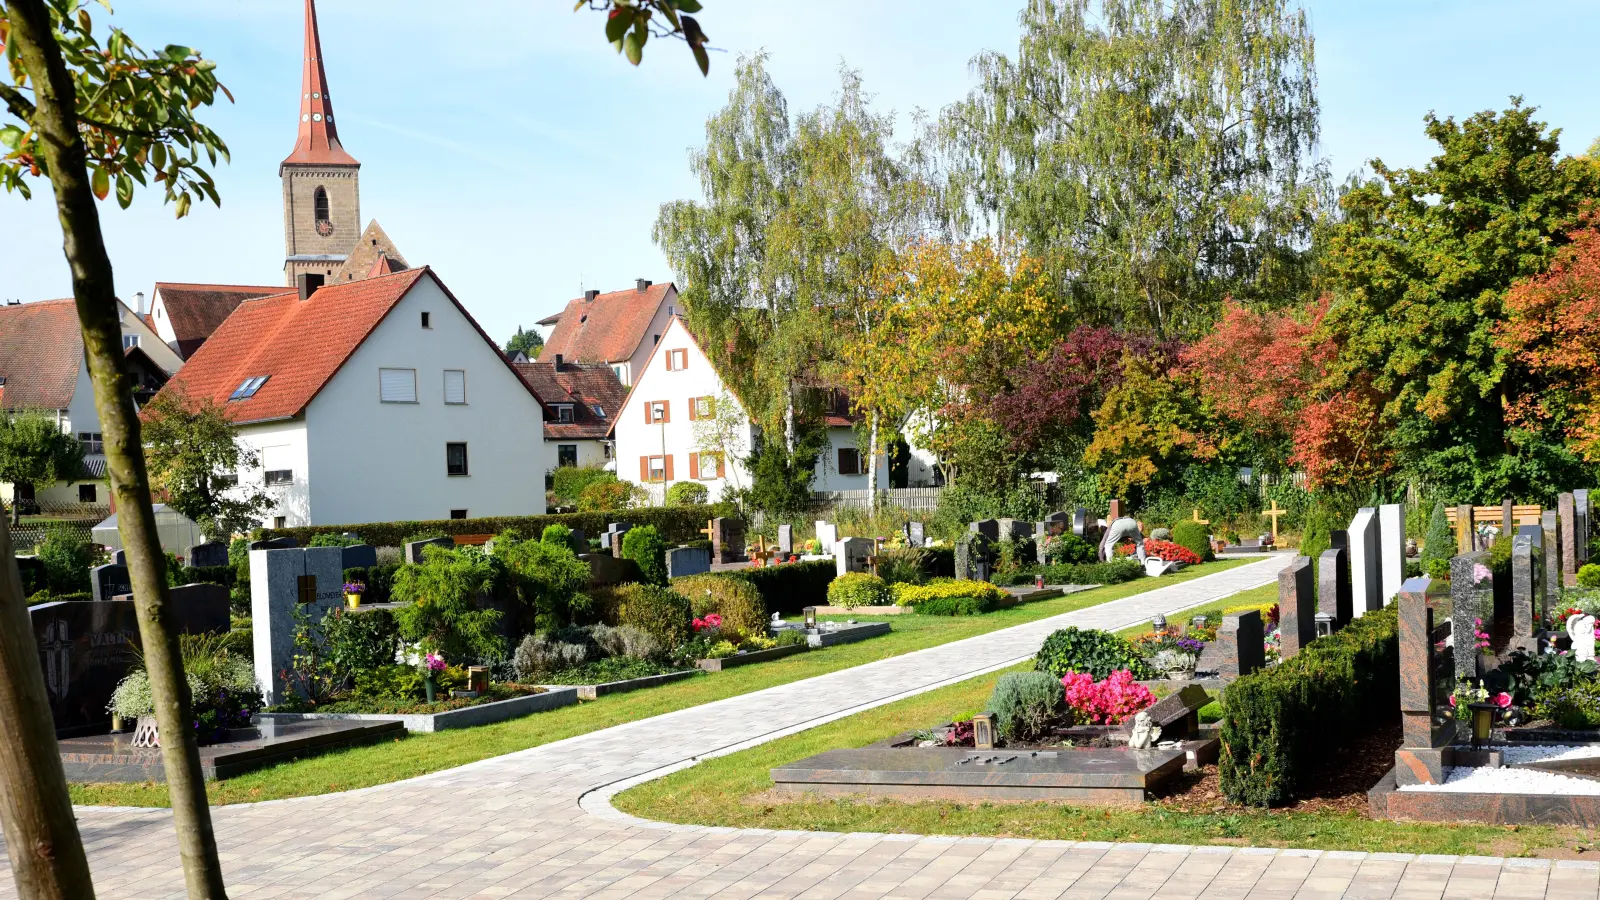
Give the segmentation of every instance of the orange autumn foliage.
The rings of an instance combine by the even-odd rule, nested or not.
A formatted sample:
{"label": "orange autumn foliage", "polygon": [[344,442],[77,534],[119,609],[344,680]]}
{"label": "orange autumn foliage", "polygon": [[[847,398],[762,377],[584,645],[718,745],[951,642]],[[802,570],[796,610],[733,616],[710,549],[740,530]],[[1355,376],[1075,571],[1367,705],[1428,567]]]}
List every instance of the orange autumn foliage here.
{"label": "orange autumn foliage", "polygon": [[1496,329],[1496,343],[1526,369],[1533,384],[1508,404],[1507,417],[1512,423],[1533,427],[1553,425],[1563,433],[1570,448],[1589,462],[1600,462],[1600,232],[1593,226],[1570,233],[1571,244],[1564,248],[1547,273],[1518,281],[1507,293],[1504,304],[1507,319]]}

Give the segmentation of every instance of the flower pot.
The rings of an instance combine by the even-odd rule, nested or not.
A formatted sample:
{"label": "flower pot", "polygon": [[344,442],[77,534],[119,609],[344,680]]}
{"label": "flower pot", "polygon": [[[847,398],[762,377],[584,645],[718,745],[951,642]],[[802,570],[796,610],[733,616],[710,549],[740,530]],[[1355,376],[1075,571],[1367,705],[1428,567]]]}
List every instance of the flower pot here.
{"label": "flower pot", "polygon": [[434,675],[430,674],[424,677],[424,684],[426,700],[429,704],[435,702],[436,686]]}
{"label": "flower pot", "polygon": [[1179,681],[1193,679],[1196,669],[1192,667],[1176,668],[1167,670],[1166,677],[1170,680]]}
{"label": "flower pot", "polygon": [[345,593],[345,597],[348,608],[353,609],[359,608],[361,602],[362,594],[358,593]]}

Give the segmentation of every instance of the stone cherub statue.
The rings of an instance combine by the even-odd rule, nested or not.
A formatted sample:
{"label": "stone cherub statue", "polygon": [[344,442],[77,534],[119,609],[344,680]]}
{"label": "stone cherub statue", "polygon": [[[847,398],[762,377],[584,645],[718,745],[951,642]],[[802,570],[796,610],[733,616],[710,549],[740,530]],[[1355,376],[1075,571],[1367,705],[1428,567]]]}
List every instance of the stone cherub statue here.
{"label": "stone cherub statue", "polygon": [[1147,711],[1142,711],[1136,714],[1132,730],[1128,742],[1129,749],[1139,750],[1148,749],[1155,745],[1161,734],[1161,726],[1154,725]]}
{"label": "stone cherub statue", "polygon": [[1590,661],[1595,659],[1596,640],[1595,635],[1595,617],[1585,614],[1570,617],[1566,623],[1566,630],[1570,638],[1573,656],[1579,661]]}

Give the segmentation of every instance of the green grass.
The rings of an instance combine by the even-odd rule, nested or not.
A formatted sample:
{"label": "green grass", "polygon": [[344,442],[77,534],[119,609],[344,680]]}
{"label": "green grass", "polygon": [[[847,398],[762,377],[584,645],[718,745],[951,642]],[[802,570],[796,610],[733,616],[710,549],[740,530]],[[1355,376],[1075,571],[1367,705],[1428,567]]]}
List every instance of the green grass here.
{"label": "green grass", "polygon": [[[1248,559],[1207,563],[1158,580],[1142,579],[971,617],[942,617],[907,614],[885,617],[857,617],[858,621],[883,620],[893,622],[892,634],[625,694],[608,695],[594,701],[492,725],[405,737],[395,741],[286,763],[208,785],[213,805],[314,795],[390,783],[634,721],[840,670],[1118,599],[1243,565]],[[73,801],[82,805],[169,806],[164,784],[134,784],[75,784],[70,787]]]}
{"label": "green grass", "polygon": [[[1241,592],[1220,601],[1185,611],[1170,618],[1173,624],[1181,623],[1186,624],[1196,616],[1206,615],[1208,623],[1220,623],[1224,611],[1228,609],[1257,606],[1261,604],[1276,602],[1278,595],[1278,587],[1275,582]],[[1151,630],[1148,623],[1141,624],[1118,632],[1122,637],[1133,637]]]}
{"label": "green grass", "polygon": [[620,810],[653,820],[719,826],[840,832],[899,833],[1187,844],[1212,844],[1504,856],[1528,855],[1545,848],[1589,842],[1580,830],[1542,826],[1516,828],[1376,821],[1355,813],[1234,810],[1211,814],[1186,812],[1153,804],[1138,808],[1081,807],[1050,803],[966,804],[939,801],[907,802],[862,797],[822,798],[773,792],[768,770],[828,750],[863,746],[898,733],[949,721],[952,716],[980,711],[1000,673],[994,673],[888,705],[724,757],[716,758],[621,793],[612,801]]}

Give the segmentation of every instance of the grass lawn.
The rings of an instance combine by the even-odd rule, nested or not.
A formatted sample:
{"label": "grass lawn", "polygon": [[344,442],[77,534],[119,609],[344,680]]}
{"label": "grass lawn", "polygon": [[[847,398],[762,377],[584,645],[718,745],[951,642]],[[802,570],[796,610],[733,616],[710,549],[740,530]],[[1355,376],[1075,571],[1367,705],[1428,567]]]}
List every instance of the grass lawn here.
{"label": "grass lawn", "polygon": [[1470,855],[1519,856],[1547,849],[1587,846],[1591,839],[1578,829],[1541,826],[1516,828],[1374,821],[1352,813],[1268,811],[1189,813],[1152,804],[1134,809],[1068,806],[1048,803],[970,804],[937,801],[909,802],[872,798],[817,798],[773,792],[768,770],[827,750],[862,746],[906,730],[929,726],[981,710],[999,673],[994,673],[884,706],[725,757],[706,760],[692,767],[623,792],[613,800],[618,809],[653,820],[704,825],[841,832],[898,833],[1186,844],[1217,844]]}
{"label": "grass lawn", "polygon": [[[1243,565],[1249,559],[1211,562],[1159,580],[1141,579],[972,617],[948,617],[907,614],[880,618],[893,622],[892,634],[619,695],[492,725],[404,737],[390,743],[359,748],[283,764],[208,785],[213,805],[305,796],[347,790],[398,781],[629,722],[788,683],[1118,599]],[[93,805],[168,806],[165,784],[73,784],[70,792],[75,803]]]}
{"label": "grass lawn", "polygon": [[[1251,607],[1266,603],[1276,602],[1278,597],[1278,584],[1274,582],[1269,584],[1235,594],[1220,601],[1185,611],[1170,618],[1173,625],[1181,623],[1187,625],[1195,616],[1204,615],[1209,623],[1216,623],[1220,624],[1224,610],[1242,607]],[[1149,623],[1145,622],[1133,627],[1117,632],[1121,637],[1131,638],[1150,631]]]}

